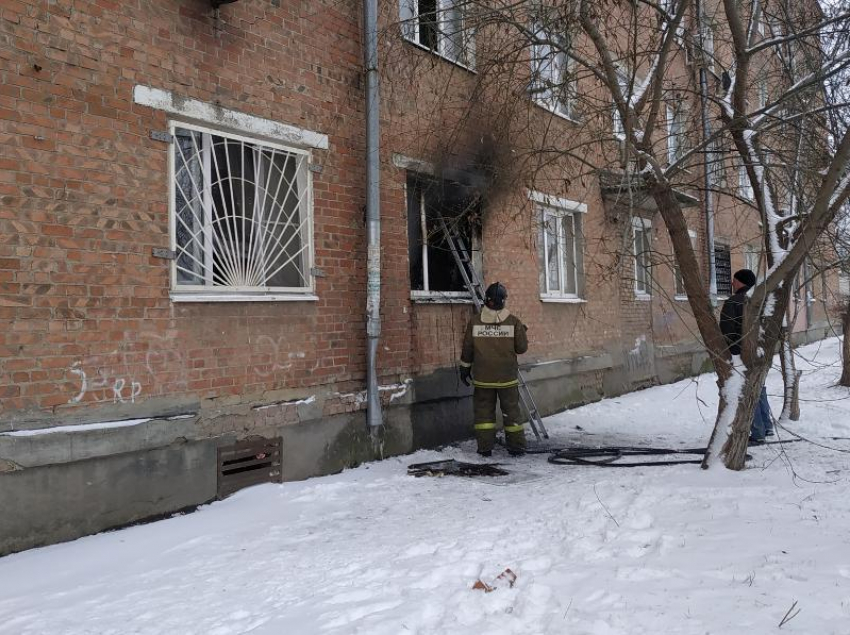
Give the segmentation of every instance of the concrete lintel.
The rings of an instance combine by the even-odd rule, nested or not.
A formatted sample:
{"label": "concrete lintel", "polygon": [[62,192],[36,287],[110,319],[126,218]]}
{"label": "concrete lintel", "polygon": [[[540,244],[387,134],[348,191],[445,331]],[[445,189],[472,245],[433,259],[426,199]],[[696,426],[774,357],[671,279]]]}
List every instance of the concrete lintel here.
{"label": "concrete lintel", "polygon": [[261,136],[290,145],[320,149],[329,149],[329,140],[327,135],[245,113],[177,94],[172,91],[143,85],[135,85],[133,93],[135,103],[204,123],[224,126],[234,131]]}

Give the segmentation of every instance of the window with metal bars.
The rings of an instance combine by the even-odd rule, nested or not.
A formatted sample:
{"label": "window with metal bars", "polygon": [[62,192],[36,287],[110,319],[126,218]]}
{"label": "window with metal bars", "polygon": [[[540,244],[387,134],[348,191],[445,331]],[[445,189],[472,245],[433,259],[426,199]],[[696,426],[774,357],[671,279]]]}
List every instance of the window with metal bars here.
{"label": "window with metal bars", "polygon": [[306,152],[185,124],[173,124],[172,129],[172,224],[174,252],[174,289],[180,292],[214,292],[224,296],[235,293],[260,294],[278,293],[293,294],[312,292],[311,186],[308,166],[309,156]]}
{"label": "window with metal bars", "polygon": [[731,284],[732,279],[730,246],[720,243],[715,243],[714,249],[715,271],[715,277],[718,296],[724,297],[729,296],[732,292]]}

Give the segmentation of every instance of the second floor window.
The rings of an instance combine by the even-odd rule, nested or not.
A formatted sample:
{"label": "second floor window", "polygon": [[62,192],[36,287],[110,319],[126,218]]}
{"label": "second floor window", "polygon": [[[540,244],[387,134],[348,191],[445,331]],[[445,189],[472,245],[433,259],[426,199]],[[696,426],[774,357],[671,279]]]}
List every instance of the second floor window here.
{"label": "second floor window", "polygon": [[753,189],[746,167],[743,163],[740,163],[738,169],[738,193],[741,198],[751,201],[754,200],[754,194]]}
{"label": "second floor window", "polygon": [[538,104],[557,114],[567,117],[573,117],[574,93],[571,78],[571,65],[568,53],[570,45],[569,37],[554,34],[542,28],[538,28],[535,35],[540,42],[531,47],[531,67],[532,79],[530,89],[532,97]]}
{"label": "second floor window", "polygon": [[472,31],[468,26],[461,0],[400,0],[400,16],[403,34],[405,38],[452,61],[471,68],[474,67],[474,39]]}
{"label": "second floor window", "polygon": [[669,164],[673,164],[680,160],[685,154],[686,144],[685,132],[686,130],[686,118],[684,106],[681,102],[673,106],[668,105],[666,109],[667,115],[667,155]]}

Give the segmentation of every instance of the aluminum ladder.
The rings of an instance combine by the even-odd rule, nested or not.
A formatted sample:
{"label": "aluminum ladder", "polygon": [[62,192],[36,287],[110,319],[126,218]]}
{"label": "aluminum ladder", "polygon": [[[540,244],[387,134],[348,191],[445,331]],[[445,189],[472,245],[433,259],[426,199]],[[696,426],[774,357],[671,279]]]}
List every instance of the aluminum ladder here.
{"label": "aluminum ladder", "polygon": [[[476,312],[480,312],[485,303],[485,293],[484,284],[472,262],[470,252],[461,236],[452,230],[444,217],[440,216],[439,220],[441,230],[454,258],[456,264],[461,274],[464,284],[471,296]],[[533,396],[520,371],[518,371],[518,385],[520,400],[528,418],[529,424],[537,440],[549,438]]]}

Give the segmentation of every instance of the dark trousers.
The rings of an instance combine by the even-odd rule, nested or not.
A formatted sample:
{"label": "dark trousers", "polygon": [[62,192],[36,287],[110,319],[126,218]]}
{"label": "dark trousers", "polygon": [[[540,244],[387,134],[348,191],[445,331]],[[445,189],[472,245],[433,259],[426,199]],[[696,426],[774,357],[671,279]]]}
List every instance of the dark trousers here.
{"label": "dark trousers", "polygon": [[750,437],[754,439],[761,440],[773,431],[772,416],[767,397],[766,388],[762,387],[760,397],[755,409],[751,428]]}
{"label": "dark trousers", "polygon": [[517,386],[502,388],[488,388],[475,386],[473,398],[475,434],[479,452],[491,451],[495,445],[496,433],[496,404],[498,399],[503,415],[503,421],[506,445],[508,449],[522,450],[526,445],[523,424],[523,416],[519,401],[519,392]]}

